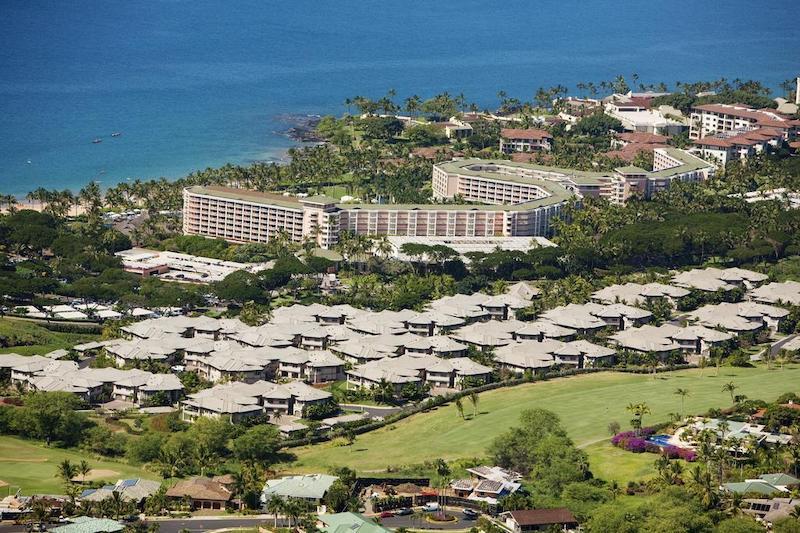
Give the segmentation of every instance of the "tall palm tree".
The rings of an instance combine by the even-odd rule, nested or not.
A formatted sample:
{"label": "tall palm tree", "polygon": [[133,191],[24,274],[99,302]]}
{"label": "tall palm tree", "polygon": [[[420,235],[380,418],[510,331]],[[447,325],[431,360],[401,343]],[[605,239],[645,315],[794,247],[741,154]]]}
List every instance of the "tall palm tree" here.
{"label": "tall palm tree", "polygon": [[444,515],[444,508],[446,504],[446,497],[443,493],[443,491],[446,487],[448,482],[447,478],[450,474],[451,470],[448,464],[441,458],[439,458],[434,461],[435,470],[438,478],[437,483],[439,490],[439,495],[438,499],[442,499],[439,503],[439,514],[442,518]]}
{"label": "tall palm tree", "polygon": [[111,496],[105,499],[109,501],[109,507],[113,518],[117,519],[124,514],[127,508],[127,503],[120,492],[113,490]]}
{"label": "tall palm tree", "polygon": [[709,471],[703,469],[697,464],[690,472],[690,487],[699,497],[704,506],[708,509],[712,508],[718,501],[718,495],[716,491],[716,487],[712,477]]}
{"label": "tall palm tree", "polygon": [[244,501],[248,486],[248,481],[245,475],[241,472],[234,472],[233,475],[233,485],[234,493],[239,501],[239,511],[241,512],[244,505]]}
{"label": "tall palm tree", "polygon": [[64,459],[58,466],[58,476],[62,478],[65,483],[71,483],[73,478],[77,475],[77,470],[76,466],[71,463],[68,459]]}
{"label": "tall palm tree", "polygon": [[273,494],[267,502],[266,506],[268,511],[274,515],[274,527],[277,528],[278,519],[278,515],[284,511],[285,503],[283,499],[278,496]]}
{"label": "tall palm tree", "polygon": [[85,460],[81,460],[77,467],[77,471],[81,476],[81,482],[84,483],[88,474],[91,470],[89,463]]}
{"label": "tall palm tree", "polygon": [[472,405],[473,409],[473,418],[477,416],[478,410],[479,399],[479,395],[478,393],[473,391],[469,395],[469,399]]}
{"label": "tall palm tree", "polygon": [[680,398],[681,406],[681,410],[680,412],[682,418],[684,414],[684,403],[685,397],[689,395],[689,393],[688,389],[682,388],[677,388],[674,392],[674,394],[679,396]]}
{"label": "tall palm tree", "polygon": [[460,397],[456,399],[454,403],[457,411],[462,420],[465,419],[463,402],[462,401]]}
{"label": "tall palm tree", "polygon": [[635,431],[636,436],[639,436],[643,425],[643,418],[645,414],[650,414],[651,412],[649,406],[643,402],[638,403],[629,403],[626,409],[633,414],[634,418],[630,421]]}
{"label": "tall palm tree", "polygon": [[724,392],[728,392],[730,395],[732,404],[735,404],[735,391],[736,391],[738,387],[733,381],[729,381],[729,382],[725,384],[722,388],[723,393]]}

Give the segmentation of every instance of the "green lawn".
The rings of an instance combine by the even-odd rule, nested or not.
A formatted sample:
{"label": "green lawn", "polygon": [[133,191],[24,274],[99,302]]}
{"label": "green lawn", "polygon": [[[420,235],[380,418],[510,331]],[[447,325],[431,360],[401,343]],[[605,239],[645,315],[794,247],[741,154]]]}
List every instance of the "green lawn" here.
{"label": "green lawn", "polygon": [[[658,374],[655,379],[650,375],[615,373],[611,372],[579,376],[494,390],[480,395],[479,414],[474,420],[461,420],[453,404],[426,413],[413,416],[398,423],[358,437],[353,447],[336,447],[328,443],[294,449],[299,459],[289,468],[300,471],[327,471],[329,467],[347,465],[361,472],[380,472],[392,467],[415,464],[440,457],[448,460],[483,456],[487,447],[498,434],[515,425],[523,408],[540,407],[556,412],[577,445],[588,450],[598,471],[613,472],[622,458],[610,453],[616,451],[602,446],[590,447],[609,438],[607,427],[610,421],[618,421],[624,429],[632,416],[624,409],[629,402],[647,402],[653,414],[645,417],[644,424],[669,421],[669,413],[680,411],[680,399],[672,393],[678,386],[691,392],[685,400],[686,413],[695,413],[731,404],[730,394],[721,390],[725,382],[732,381],[738,386],[736,393],[771,401],[783,392],[800,390],[800,365],[791,365],[782,370],[764,368],[722,368],[718,377],[714,368]],[[654,455],[636,456],[625,462],[626,473],[620,472],[620,479],[645,471],[644,463],[654,461]],[[471,405],[465,401],[465,411],[471,414]],[[599,464],[608,455],[607,465]]]}
{"label": "green lawn", "polygon": [[0,318],[0,353],[16,353],[22,355],[42,355],[58,349],[69,348],[77,344],[97,340],[101,337],[95,334],[73,333],[64,333],[51,331],[30,321],[5,318]]}
{"label": "green lawn", "polygon": [[610,439],[587,446],[584,449],[588,456],[592,472],[595,477],[610,481],[614,480],[624,487],[630,480],[643,480],[655,476],[654,463],[659,455],[648,453],[635,454],[610,445]]}
{"label": "green lawn", "polygon": [[43,445],[14,437],[0,436],[0,479],[12,486],[0,488],[0,496],[5,496],[8,491],[13,492],[20,488],[25,496],[35,493],[56,494],[63,493],[62,482],[57,476],[57,465],[66,458],[75,464],[86,459],[93,469],[106,471],[103,480],[113,482],[124,477],[141,477],[154,480],[160,479],[157,474],[120,462],[105,460],[97,460],[78,450],[65,450],[57,448],[48,448]]}

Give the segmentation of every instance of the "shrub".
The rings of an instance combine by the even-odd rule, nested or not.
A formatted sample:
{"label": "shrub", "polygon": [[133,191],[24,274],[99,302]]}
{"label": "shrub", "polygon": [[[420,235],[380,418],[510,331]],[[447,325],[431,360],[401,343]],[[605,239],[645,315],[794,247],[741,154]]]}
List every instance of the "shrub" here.
{"label": "shrub", "polygon": [[647,447],[647,443],[645,439],[640,437],[635,437],[628,440],[625,449],[634,453],[641,453],[645,452]]}

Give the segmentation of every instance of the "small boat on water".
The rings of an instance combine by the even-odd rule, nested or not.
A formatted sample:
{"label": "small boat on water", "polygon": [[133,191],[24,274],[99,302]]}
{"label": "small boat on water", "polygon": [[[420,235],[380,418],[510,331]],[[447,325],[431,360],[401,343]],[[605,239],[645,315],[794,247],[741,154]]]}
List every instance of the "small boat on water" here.
{"label": "small boat on water", "polygon": [[118,137],[122,135],[122,133],[120,132],[115,132],[111,134],[111,137]]}
{"label": "small boat on water", "polygon": [[92,141],[93,144],[97,144],[102,143],[102,139],[98,138],[97,138],[93,140]]}

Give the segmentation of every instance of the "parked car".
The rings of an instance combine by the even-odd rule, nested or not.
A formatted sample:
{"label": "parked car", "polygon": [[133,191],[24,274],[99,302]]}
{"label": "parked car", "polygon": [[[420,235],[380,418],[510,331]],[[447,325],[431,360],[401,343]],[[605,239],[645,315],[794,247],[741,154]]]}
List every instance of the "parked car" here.
{"label": "parked car", "polygon": [[465,519],[469,520],[473,520],[478,518],[479,514],[478,512],[472,509],[468,508],[464,508],[462,512]]}
{"label": "parked car", "polygon": [[439,511],[440,507],[438,503],[434,502],[429,502],[424,505],[423,504],[422,510],[425,512],[432,512]]}
{"label": "parked car", "polygon": [[400,516],[404,516],[413,514],[413,510],[409,508],[400,508],[395,511],[395,515]]}
{"label": "parked car", "polygon": [[389,518],[394,516],[394,513],[391,511],[384,511],[379,514],[380,518]]}

